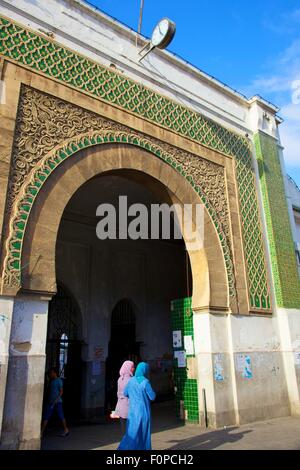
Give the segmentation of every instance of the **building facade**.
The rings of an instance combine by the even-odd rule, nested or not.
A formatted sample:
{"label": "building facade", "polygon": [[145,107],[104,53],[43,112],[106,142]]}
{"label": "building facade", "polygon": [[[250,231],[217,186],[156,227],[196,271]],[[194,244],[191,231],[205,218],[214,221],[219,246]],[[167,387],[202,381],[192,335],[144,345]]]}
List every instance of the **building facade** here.
{"label": "building facade", "polygon": [[[151,378],[161,400],[170,397],[175,389],[176,413],[189,422],[217,427],[300,413],[300,286],[295,245],[297,230],[284,167],[277,108],[259,97],[248,99],[166,51],[155,50],[139,63],[139,52],[147,40],[80,0],[57,1],[0,0],[0,76],[2,93],[0,115],[1,308],[0,313],[0,423],[2,448],[38,449],[46,367],[57,364],[65,381],[66,408],[70,415],[90,418],[103,413],[110,404],[114,375],[122,358],[129,354],[147,360],[151,366]],[[123,194],[131,202],[204,205],[204,232],[202,249],[189,250],[184,240],[99,240],[96,236],[96,209],[99,202],[114,203]]]}
{"label": "building facade", "polygon": [[288,174],[286,182],[287,184],[287,189],[286,191],[287,195],[288,207],[290,211],[290,215],[293,237],[295,244],[295,249],[297,257],[298,270],[300,267],[300,189],[291,177]]}

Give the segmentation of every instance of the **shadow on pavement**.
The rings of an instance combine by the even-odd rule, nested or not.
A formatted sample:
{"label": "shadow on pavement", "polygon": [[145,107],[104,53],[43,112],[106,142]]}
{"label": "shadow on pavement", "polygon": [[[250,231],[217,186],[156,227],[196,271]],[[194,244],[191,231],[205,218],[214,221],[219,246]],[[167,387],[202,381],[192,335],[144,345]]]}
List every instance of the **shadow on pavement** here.
{"label": "shadow on pavement", "polygon": [[[41,446],[43,450],[71,450],[75,449],[82,450],[89,450],[99,448],[109,448],[116,449],[122,437],[121,424],[117,420],[111,421],[112,420],[100,423],[82,423],[70,427],[70,435],[65,438],[59,436],[62,430],[59,428],[54,428],[46,430]],[[172,402],[157,403],[153,405],[152,412],[152,434],[175,429],[184,426],[184,422],[175,417],[175,404]]]}
{"label": "shadow on pavement", "polygon": [[183,439],[179,441],[169,441],[177,444],[168,447],[169,450],[188,450],[186,449],[193,450],[210,450],[215,449],[220,446],[227,443],[233,443],[238,441],[244,437],[247,434],[252,432],[251,430],[247,430],[242,432],[232,433],[234,431],[239,428],[235,427],[225,429],[221,429],[208,432],[204,432],[197,436],[192,437],[187,439]]}

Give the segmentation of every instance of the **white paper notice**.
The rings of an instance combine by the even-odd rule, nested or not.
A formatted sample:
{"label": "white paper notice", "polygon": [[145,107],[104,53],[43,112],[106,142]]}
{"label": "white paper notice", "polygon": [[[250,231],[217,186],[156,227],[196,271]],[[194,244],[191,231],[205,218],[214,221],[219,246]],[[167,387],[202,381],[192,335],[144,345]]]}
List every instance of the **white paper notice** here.
{"label": "white paper notice", "polygon": [[182,334],[180,330],[176,330],[178,331],[173,331],[173,348],[181,348],[182,346]]}
{"label": "white paper notice", "polygon": [[194,355],[194,346],[193,337],[189,335],[190,336],[184,336],[184,345],[185,351],[187,355]]}
{"label": "white paper notice", "polygon": [[295,365],[300,365],[300,352],[294,352],[294,357]]}
{"label": "white paper notice", "polygon": [[181,350],[182,351],[175,351],[174,354],[175,359],[177,359],[178,365],[179,369],[180,368],[186,367],[186,358],[185,351]]}
{"label": "white paper notice", "polygon": [[223,358],[223,354],[218,353],[214,355],[214,379],[219,382],[224,380],[224,371],[223,364],[224,360]]}
{"label": "white paper notice", "polygon": [[236,361],[237,371],[242,372],[244,368],[244,355],[242,354],[238,354],[236,357]]}

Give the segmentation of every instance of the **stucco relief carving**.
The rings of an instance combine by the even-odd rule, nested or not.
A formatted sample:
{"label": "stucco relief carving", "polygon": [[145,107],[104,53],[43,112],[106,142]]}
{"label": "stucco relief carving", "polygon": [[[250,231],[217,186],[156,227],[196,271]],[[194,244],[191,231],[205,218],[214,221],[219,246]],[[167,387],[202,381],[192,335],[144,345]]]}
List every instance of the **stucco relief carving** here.
{"label": "stucco relief carving", "polygon": [[[231,278],[233,273],[228,207],[225,176],[223,167],[200,157],[189,153],[173,146],[132,130],[127,127],[104,118],[96,114],[53,96],[49,95],[27,86],[23,86],[21,92],[14,140],[10,180],[6,211],[7,222],[15,216],[18,209],[18,199],[41,161],[56,147],[86,134],[91,135],[97,132],[107,132],[135,136],[139,140],[149,142],[170,156],[173,166],[199,189],[199,194],[207,200],[207,205],[220,236],[226,239],[226,249],[230,259],[226,261],[231,271]],[[8,267],[13,265],[13,259],[8,265],[4,267],[4,283],[15,285],[19,282]],[[7,251],[10,252],[11,244],[7,244]],[[10,232],[14,225],[10,224]],[[10,234],[8,230],[8,239]]]}
{"label": "stucco relief carving", "polygon": [[97,115],[64,101],[40,92],[27,86],[23,86],[21,92],[18,111],[13,149],[11,174],[9,186],[8,211],[12,206],[26,177],[41,158],[59,144],[70,138],[89,132],[101,129],[112,129],[117,130],[122,128],[117,124],[106,120]]}
{"label": "stucco relief carving", "polygon": [[[57,98],[24,86],[20,98],[19,110],[17,120],[15,139],[13,149],[12,166],[8,202],[8,209],[12,207],[13,202],[17,196],[24,181],[39,160],[59,144],[73,137],[99,130],[111,130],[127,132],[132,132],[127,127],[105,119],[100,116]],[[205,193],[218,214],[224,228],[228,228],[228,209],[226,197],[225,179],[223,167],[208,161],[152,138],[147,138],[154,143],[158,144],[174,157],[176,162],[181,165],[186,174],[193,176],[193,180],[203,188],[205,188]]]}

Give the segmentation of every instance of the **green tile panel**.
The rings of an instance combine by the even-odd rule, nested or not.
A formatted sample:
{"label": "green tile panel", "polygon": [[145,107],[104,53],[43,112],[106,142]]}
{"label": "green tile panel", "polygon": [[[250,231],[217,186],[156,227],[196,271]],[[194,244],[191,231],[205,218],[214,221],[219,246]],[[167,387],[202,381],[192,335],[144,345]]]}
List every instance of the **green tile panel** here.
{"label": "green tile panel", "polygon": [[255,146],[258,165],[260,182],[267,228],[271,259],[273,279],[274,279],[276,300],[278,306],[288,308],[300,308],[300,283],[290,222],[285,191],[285,187],[280,160],[279,149],[275,139],[259,131],[254,137]]}
{"label": "green tile panel", "polygon": [[[176,412],[179,417],[180,415],[180,402],[184,401],[184,408],[187,413],[187,421],[193,423],[199,423],[198,385],[197,380],[188,378],[186,368],[179,368],[177,365],[177,360],[174,360],[174,378],[177,390],[176,397]],[[192,298],[188,297],[186,298],[179,299],[171,301],[171,307],[172,329],[175,330],[180,330],[182,334],[182,340],[185,335],[191,335],[194,339],[193,320],[193,313],[191,308],[192,302]]]}

